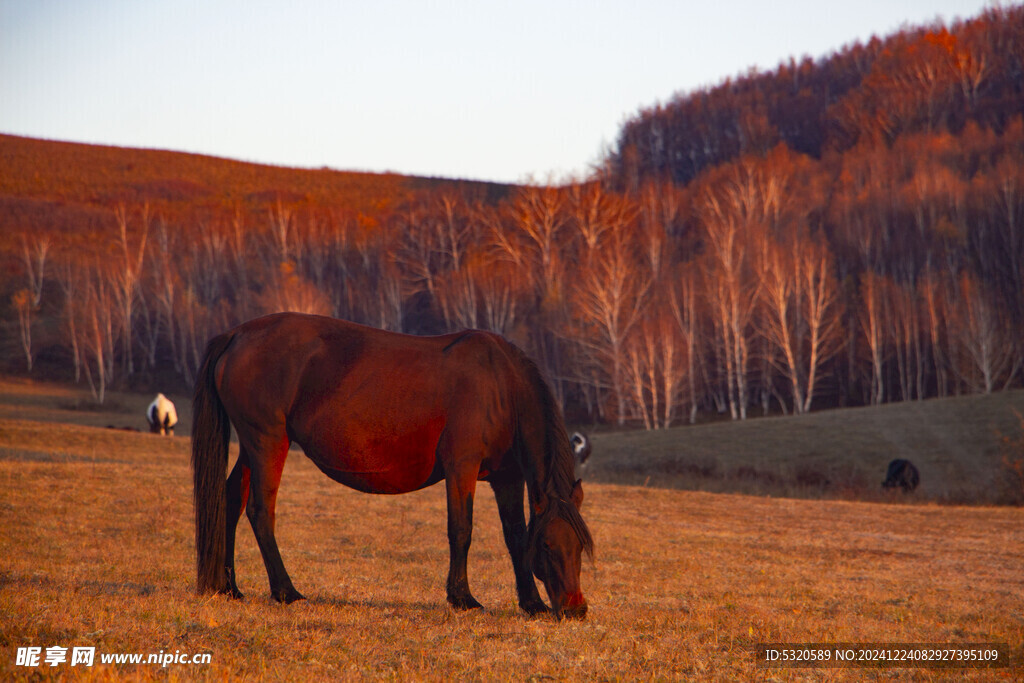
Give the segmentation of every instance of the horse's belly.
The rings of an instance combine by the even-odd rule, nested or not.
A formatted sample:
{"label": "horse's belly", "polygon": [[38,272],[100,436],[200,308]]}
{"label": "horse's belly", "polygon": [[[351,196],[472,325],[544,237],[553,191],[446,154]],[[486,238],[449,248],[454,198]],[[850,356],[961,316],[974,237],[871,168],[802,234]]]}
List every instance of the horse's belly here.
{"label": "horse's belly", "polygon": [[443,471],[435,453],[442,425],[438,424],[390,433],[363,432],[351,429],[346,433],[323,433],[303,445],[307,454],[322,471],[336,481],[357,490],[373,493],[396,494],[418,490],[443,479]]}
{"label": "horse's belly", "polygon": [[443,478],[443,472],[439,466],[433,463],[427,466],[413,464],[403,467],[396,466],[393,462],[391,468],[374,470],[366,466],[355,468],[332,460],[326,463],[314,458],[314,462],[321,471],[335,481],[362,492],[385,494],[399,494],[414,491],[436,483]]}

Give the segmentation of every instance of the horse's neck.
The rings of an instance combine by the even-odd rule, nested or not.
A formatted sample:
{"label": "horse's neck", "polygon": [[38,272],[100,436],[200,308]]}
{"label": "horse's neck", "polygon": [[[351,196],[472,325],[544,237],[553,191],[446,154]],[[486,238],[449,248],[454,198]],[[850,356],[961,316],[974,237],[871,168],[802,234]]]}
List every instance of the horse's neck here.
{"label": "horse's neck", "polygon": [[524,452],[522,456],[530,461],[522,463],[522,468],[525,474],[530,503],[532,507],[540,502],[542,496],[551,499],[563,499],[570,495],[570,489],[562,491],[558,484],[558,478],[553,470],[559,465],[553,460],[559,455],[555,452],[549,453],[544,452],[533,454]]}

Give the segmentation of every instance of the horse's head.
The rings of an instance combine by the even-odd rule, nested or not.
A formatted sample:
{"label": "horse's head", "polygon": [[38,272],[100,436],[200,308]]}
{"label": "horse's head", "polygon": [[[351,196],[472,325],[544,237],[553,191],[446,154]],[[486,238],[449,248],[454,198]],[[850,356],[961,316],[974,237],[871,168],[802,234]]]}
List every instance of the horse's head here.
{"label": "horse's head", "polygon": [[592,539],[578,512],[582,504],[583,494],[581,482],[576,480],[569,500],[542,493],[534,504],[535,517],[531,524],[530,561],[534,575],[544,584],[555,616],[581,619],[586,616],[587,604],[580,587],[581,557],[584,550],[592,554]]}

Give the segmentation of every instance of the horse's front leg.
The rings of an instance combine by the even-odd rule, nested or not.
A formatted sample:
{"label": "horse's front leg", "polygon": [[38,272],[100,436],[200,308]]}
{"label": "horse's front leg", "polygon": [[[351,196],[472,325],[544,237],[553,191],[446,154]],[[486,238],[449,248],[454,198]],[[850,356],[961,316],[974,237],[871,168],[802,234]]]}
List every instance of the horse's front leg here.
{"label": "horse's front leg", "polygon": [[469,588],[467,572],[467,562],[472,533],[473,504],[476,481],[475,473],[470,477],[453,472],[449,472],[446,478],[448,518],[448,534],[450,550],[450,563],[447,584],[447,601],[457,609],[481,608],[482,606],[472,595]]}
{"label": "horse's front leg", "polygon": [[511,558],[516,579],[517,592],[520,607],[531,616],[547,612],[548,608],[540,597],[532,572],[527,561],[528,539],[523,503],[525,483],[521,477],[511,480],[495,480],[491,482],[497,504],[505,542]]}

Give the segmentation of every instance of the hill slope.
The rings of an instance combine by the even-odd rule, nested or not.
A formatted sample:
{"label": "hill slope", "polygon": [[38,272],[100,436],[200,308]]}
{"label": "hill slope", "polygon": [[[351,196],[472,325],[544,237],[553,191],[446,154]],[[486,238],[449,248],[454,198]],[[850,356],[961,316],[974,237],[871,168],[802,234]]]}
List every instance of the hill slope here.
{"label": "hill slope", "polygon": [[948,502],[1007,502],[1020,499],[1022,492],[1012,482],[1002,458],[1024,459],[1024,452],[1012,451],[1003,438],[1019,442],[1024,424],[1024,390],[988,395],[896,403],[882,406],[825,411],[796,417],[783,417],[703,425],[652,432],[601,433],[593,435],[594,453],[586,476],[598,481],[623,482],[712,491],[735,491],[771,495],[849,497],[868,500],[886,498],[878,487],[892,458],[909,458],[921,470],[921,484],[910,500],[924,499]]}
{"label": "hill slope", "polygon": [[792,59],[768,73],[755,71],[691,93],[679,93],[665,103],[643,109],[622,125],[615,150],[607,158],[608,167],[622,184],[637,178],[669,178],[678,183],[687,183],[705,170],[747,154],[760,154],[780,143],[799,153],[819,158],[831,151],[845,151],[858,144],[891,144],[899,137],[912,134],[948,132],[957,135],[968,126],[1001,130],[1021,112],[1024,95],[1021,76],[1024,65],[1024,7],[994,5],[974,18],[947,26],[939,24],[905,28],[884,38],[873,38],[867,44],[855,43],[821,59]]}
{"label": "hill slope", "polygon": [[371,215],[384,212],[420,192],[445,185],[480,188],[482,192],[502,192],[504,186],[474,182],[319,169],[300,169],[271,166],[181,152],[101,146],[0,135],[0,234],[29,229],[87,231],[110,219],[110,208],[122,202],[134,207],[145,203],[167,220],[198,219],[223,214],[264,211],[279,200],[291,206],[305,205],[334,208]]}

